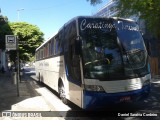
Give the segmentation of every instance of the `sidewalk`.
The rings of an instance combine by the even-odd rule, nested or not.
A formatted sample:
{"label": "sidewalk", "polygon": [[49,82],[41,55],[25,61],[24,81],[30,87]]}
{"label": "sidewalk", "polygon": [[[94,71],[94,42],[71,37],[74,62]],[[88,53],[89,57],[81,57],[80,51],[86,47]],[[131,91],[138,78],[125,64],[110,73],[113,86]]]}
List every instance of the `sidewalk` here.
{"label": "sidewalk", "polygon": [[[53,107],[50,107],[42,96],[39,94],[37,92],[33,87],[33,81],[28,76],[24,75],[22,76],[21,81],[20,83],[19,81],[19,95],[18,97],[17,90],[17,85],[13,84],[12,79],[11,73],[6,73],[4,74],[0,73],[0,114],[1,118],[0,119],[1,120],[23,119],[19,117],[2,117],[1,114],[1,112],[6,111],[54,111]],[[48,116],[47,120],[55,119],[59,119],[55,117],[53,118],[49,118]],[[39,117],[37,119],[43,120]],[[35,120],[35,117],[32,118]]]}
{"label": "sidewalk", "polygon": [[151,82],[154,83],[160,83],[160,75],[154,75],[153,77],[152,75],[152,79]]}
{"label": "sidewalk", "polygon": [[1,72],[0,77],[0,111],[7,110],[12,110],[12,107],[17,103],[29,98],[36,97],[40,96],[39,95],[32,87],[30,83],[31,82],[33,82],[28,80],[27,81],[26,77],[22,77],[22,82],[19,82],[19,97],[18,94],[17,89],[17,85],[13,84],[12,79],[11,73],[7,73],[3,74]]}

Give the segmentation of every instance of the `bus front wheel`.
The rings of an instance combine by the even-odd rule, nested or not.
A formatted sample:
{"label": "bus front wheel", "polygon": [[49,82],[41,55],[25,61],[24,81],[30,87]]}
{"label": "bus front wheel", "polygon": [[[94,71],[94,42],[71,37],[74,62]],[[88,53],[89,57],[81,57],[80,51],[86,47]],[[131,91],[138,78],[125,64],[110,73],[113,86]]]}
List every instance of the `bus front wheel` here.
{"label": "bus front wheel", "polygon": [[60,98],[64,104],[68,104],[68,101],[65,94],[65,89],[63,84],[62,83],[59,87],[59,92]]}

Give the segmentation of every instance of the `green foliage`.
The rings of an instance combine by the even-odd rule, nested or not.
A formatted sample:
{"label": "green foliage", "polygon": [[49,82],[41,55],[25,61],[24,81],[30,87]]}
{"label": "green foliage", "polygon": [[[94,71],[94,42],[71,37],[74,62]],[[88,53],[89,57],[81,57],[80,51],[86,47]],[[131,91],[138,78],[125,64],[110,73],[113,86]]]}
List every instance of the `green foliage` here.
{"label": "green foliage", "polygon": [[86,0],[89,1],[91,5],[95,5],[101,3],[103,1],[101,0]]}
{"label": "green foliage", "polygon": [[[18,37],[19,41],[19,46],[20,60],[24,61],[24,62],[33,60],[34,58],[35,53],[35,49],[42,43],[44,39],[43,38],[43,34],[39,29],[37,26],[29,24],[25,22],[9,22],[8,24],[8,18],[3,16],[0,16],[0,49],[5,50],[5,35],[14,35]],[[10,51],[10,57],[11,61],[15,62],[16,58],[16,51]]]}
{"label": "green foliage", "polygon": [[148,28],[152,30],[156,35],[156,36],[160,36],[160,29],[159,31],[160,23],[160,0],[113,0],[118,2],[117,3],[116,10],[117,8],[119,12],[118,16],[125,17],[126,17],[137,14],[138,15],[146,21],[147,25]]}
{"label": "green foliage", "polygon": [[0,49],[5,50],[5,35],[9,34],[12,35],[13,34],[11,30],[9,25],[8,24],[8,18],[4,16],[0,16]]}
{"label": "green foliage", "polygon": [[[33,59],[33,58],[35,54],[35,49],[42,43],[44,39],[43,38],[43,34],[39,29],[37,26],[29,24],[25,22],[13,22],[9,23],[9,25],[14,35],[18,36],[19,44],[20,60],[25,61],[23,62],[30,61]],[[15,55],[14,51],[12,51],[10,55],[12,60],[14,61]]]}

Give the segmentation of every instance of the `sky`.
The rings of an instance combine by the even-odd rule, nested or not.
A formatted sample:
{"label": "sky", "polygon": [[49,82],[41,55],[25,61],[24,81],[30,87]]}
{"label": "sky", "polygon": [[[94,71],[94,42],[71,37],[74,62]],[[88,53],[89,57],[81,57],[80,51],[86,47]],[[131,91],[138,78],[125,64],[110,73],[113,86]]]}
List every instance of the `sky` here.
{"label": "sky", "polygon": [[[46,39],[53,35],[54,34],[67,22],[74,17],[83,15],[85,16],[89,15],[93,15],[95,13],[109,1],[107,0],[103,0],[103,2],[99,4],[94,6],[90,4],[91,3],[86,0],[0,0],[0,3],[1,13],[3,16],[7,16],[10,22],[15,22],[19,21],[20,22],[26,22],[30,24],[38,26],[40,30],[44,33],[44,38]],[[19,20],[18,18],[18,14],[17,10],[21,10],[19,12]]]}

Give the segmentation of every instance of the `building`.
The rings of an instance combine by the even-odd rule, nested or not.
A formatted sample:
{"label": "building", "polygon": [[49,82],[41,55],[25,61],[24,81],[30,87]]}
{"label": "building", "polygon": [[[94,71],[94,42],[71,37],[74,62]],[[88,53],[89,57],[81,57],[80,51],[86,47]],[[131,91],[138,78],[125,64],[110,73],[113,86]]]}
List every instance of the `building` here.
{"label": "building", "polygon": [[[140,31],[142,32],[143,36],[148,52],[151,59],[150,58],[151,68],[152,74],[159,74],[160,72],[160,65],[158,64],[160,60],[160,58],[157,56],[160,56],[160,53],[158,51],[160,48],[160,43],[158,43],[158,39],[155,38],[153,34],[146,29],[145,21],[144,20],[139,18],[140,14],[141,13],[137,13],[137,15],[130,16],[129,19],[131,19],[135,21],[139,26]],[[115,17],[117,15],[118,11],[119,10],[117,10],[112,7],[116,6],[117,3],[115,1],[111,0],[108,3],[99,10],[98,9],[97,13],[94,14],[94,16],[109,17]]]}
{"label": "building", "polygon": [[7,60],[6,57],[7,59],[6,55],[5,51],[4,51],[0,49],[0,70],[3,71],[3,70],[6,71],[7,69]]}
{"label": "building", "polygon": [[118,11],[116,9],[112,9],[112,10],[110,9],[116,5],[116,2],[112,0],[110,0],[108,3],[99,10],[98,11],[94,16],[98,16],[105,17],[103,16],[109,17],[113,17],[117,15]]}
{"label": "building", "polygon": [[[4,40],[5,36],[2,34],[0,34],[0,71],[4,71],[2,70],[6,71],[8,67],[8,62],[7,55],[5,49],[5,41]],[[0,33],[2,33],[2,31],[1,26],[5,24],[6,24],[6,22],[3,16],[0,14]]]}

